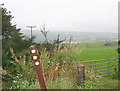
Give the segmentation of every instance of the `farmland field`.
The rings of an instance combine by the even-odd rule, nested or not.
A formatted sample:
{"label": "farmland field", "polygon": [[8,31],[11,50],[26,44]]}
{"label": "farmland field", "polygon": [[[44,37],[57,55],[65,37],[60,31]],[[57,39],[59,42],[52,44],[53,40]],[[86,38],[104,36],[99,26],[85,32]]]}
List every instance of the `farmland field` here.
{"label": "farmland field", "polygon": [[92,60],[104,59],[113,58],[117,58],[118,56],[116,49],[117,51],[117,47],[99,47],[97,48],[84,48],[82,52],[79,57],[80,62],[81,61]]}
{"label": "farmland field", "polygon": [[105,43],[103,42],[100,43],[101,42],[96,43],[83,43],[75,45],[75,47],[79,48],[79,49],[83,51],[79,54],[81,56],[79,56],[77,61],[83,61],[94,60],[103,59],[114,58],[118,58],[117,47],[118,49],[117,45],[111,46],[104,46]]}
{"label": "farmland field", "polygon": [[[90,75],[89,73],[90,77],[92,74],[97,74],[102,76],[103,75],[108,75],[108,76],[103,77],[100,79],[102,82],[102,84],[97,85],[93,85],[93,87],[97,86],[99,86],[95,88],[97,88],[106,89],[104,88],[109,89],[107,88],[111,89],[115,88],[115,89],[119,87],[118,85],[118,81],[117,70],[116,70],[118,67],[118,59],[110,60],[95,61],[91,61],[92,60],[107,59],[114,58],[118,58],[118,56],[117,49],[118,49],[117,45],[111,46],[104,46],[105,43],[103,42],[100,43],[100,42],[96,43],[83,43],[75,45],[74,47],[78,48],[78,49],[83,51],[80,53],[78,59],[77,57],[77,61],[83,61],[83,62],[85,66],[86,70],[92,69],[93,72]],[[114,72],[114,75],[109,75],[107,74],[113,74]],[[92,62],[84,62],[86,61],[90,61]],[[108,77],[111,76],[111,78]],[[93,64],[95,65],[92,65]],[[92,85],[92,82],[91,83]]]}
{"label": "farmland field", "polygon": [[[103,42],[99,43],[100,42],[96,43],[83,43],[76,45],[77,48],[83,51],[79,54],[79,55],[77,59],[77,61],[81,61],[84,62],[85,66],[91,69],[92,67],[96,73],[97,70],[103,70],[102,72],[106,73],[107,74],[109,72],[114,72],[115,69],[113,69],[118,67],[118,59],[108,60],[96,61],[92,61],[92,60],[107,59],[114,58],[118,58],[117,47],[118,49],[117,45],[115,46],[116,45],[112,46],[104,46],[105,43]],[[83,61],[90,61],[92,62],[87,62],[87,63]],[[99,67],[97,68],[94,67]],[[100,71],[99,73],[101,73]],[[110,70],[107,70],[108,69]]]}

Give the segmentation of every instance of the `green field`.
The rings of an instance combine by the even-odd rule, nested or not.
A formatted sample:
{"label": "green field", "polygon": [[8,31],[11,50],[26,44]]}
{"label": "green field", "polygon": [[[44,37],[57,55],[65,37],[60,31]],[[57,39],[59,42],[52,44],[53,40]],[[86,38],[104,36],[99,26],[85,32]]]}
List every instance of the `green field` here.
{"label": "green field", "polygon": [[[110,60],[95,61],[93,62],[92,60],[107,59],[114,58],[118,58],[117,47],[118,46],[104,46],[105,43],[103,42],[101,43],[82,43],[75,46],[81,50],[83,51],[79,54],[79,55],[77,59],[77,61],[82,61],[85,63],[83,64],[87,67],[85,68],[90,68],[91,70],[91,68],[95,71],[99,70],[103,70],[105,71],[101,71],[103,72],[108,72],[116,70],[117,69],[113,69],[118,67],[118,59]],[[87,62],[87,63],[83,61],[92,61],[91,62]],[[102,74],[103,73],[99,72],[96,73]],[[104,69],[108,69],[109,67],[109,70],[105,70]],[[100,67],[103,66],[105,67]],[[97,67],[99,68],[94,68]],[[99,64],[100,63],[102,64]]]}
{"label": "green field", "polygon": [[[77,61],[84,61],[82,62],[86,61],[95,60],[103,59],[118,58],[118,56],[117,49],[118,49],[117,45],[115,46],[104,46],[104,43],[81,43],[83,44],[79,44],[74,47],[76,47],[81,50],[83,51],[80,53],[78,59],[77,57]],[[92,69],[92,71],[95,71],[95,75],[96,74],[103,75],[114,73],[118,74],[117,73],[116,69],[113,68],[117,68],[118,66],[118,59],[113,59],[115,60],[105,60],[101,61],[91,62],[84,63],[86,69],[89,68],[89,69],[87,70]],[[118,88],[118,76],[114,74],[115,75],[111,75],[107,76],[101,78],[100,81],[102,84],[97,85],[98,84],[95,84],[93,85],[94,89],[96,85],[97,86],[96,88],[105,89],[109,89]],[[93,82],[90,83],[88,80],[88,87],[91,84],[93,84]],[[94,72],[92,72],[93,73],[88,75],[90,75],[90,77]],[[98,63],[102,63],[104,64],[96,64]],[[98,71],[100,70],[104,70],[105,71]],[[99,67],[103,66],[104,67],[100,68]],[[95,64],[93,67],[92,64]],[[107,63],[104,63],[105,61]],[[106,68],[108,70],[105,70]],[[111,78],[108,77],[111,76]],[[94,68],[97,67],[98,67],[98,68]],[[113,69],[111,69],[112,67]]]}
{"label": "green field", "polygon": [[84,48],[81,54],[80,55],[78,60],[80,61],[93,60],[103,59],[114,58],[118,58],[118,55],[116,49],[117,51],[117,47],[100,47],[96,48]]}
{"label": "green field", "polygon": [[[83,51],[80,53],[77,61],[85,61],[94,60],[103,59],[114,58],[118,58],[118,54],[117,51],[118,47],[117,42],[84,42],[80,43],[72,46],[79,49]],[[104,46],[107,44],[109,46]]]}

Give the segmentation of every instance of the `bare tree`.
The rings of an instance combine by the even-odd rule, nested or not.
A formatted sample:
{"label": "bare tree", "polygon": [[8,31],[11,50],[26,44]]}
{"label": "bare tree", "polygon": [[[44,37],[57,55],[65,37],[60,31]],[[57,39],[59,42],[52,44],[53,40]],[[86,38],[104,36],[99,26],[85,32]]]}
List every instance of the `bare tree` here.
{"label": "bare tree", "polygon": [[48,42],[47,38],[47,34],[49,30],[46,30],[45,25],[45,23],[42,28],[41,30],[40,28],[41,33],[44,35],[46,43],[47,42]]}

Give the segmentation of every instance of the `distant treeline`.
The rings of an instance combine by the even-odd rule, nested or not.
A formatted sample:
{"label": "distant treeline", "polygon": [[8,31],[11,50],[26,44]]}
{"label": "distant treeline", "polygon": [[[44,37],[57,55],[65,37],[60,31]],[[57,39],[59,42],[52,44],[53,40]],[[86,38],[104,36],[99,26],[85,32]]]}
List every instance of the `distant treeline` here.
{"label": "distant treeline", "polygon": [[90,48],[103,47],[113,47],[113,46],[117,47],[118,46],[118,42],[116,41],[111,41],[103,42],[105,41],[101,42],[86,42],[76,43],[76,41],[74,45],[74,43],[71,44],[75,47],[83,47]]}

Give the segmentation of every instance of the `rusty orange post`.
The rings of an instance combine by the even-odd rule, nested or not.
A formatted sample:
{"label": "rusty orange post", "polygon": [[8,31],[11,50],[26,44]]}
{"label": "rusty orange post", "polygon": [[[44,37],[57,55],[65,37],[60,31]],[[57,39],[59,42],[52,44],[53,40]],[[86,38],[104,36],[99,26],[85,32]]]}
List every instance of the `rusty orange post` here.
{"label": "rusty orange post", "polygon": [[40,63],[38,59],[38,55],[37,48],[33,45],[31,46],[30,47],[30,51],[32,59],[34,63],[34,67],[37,74],[40,86],[42,91],[47,91],[46,85],[44,79],[42,69],[40,65]]}

